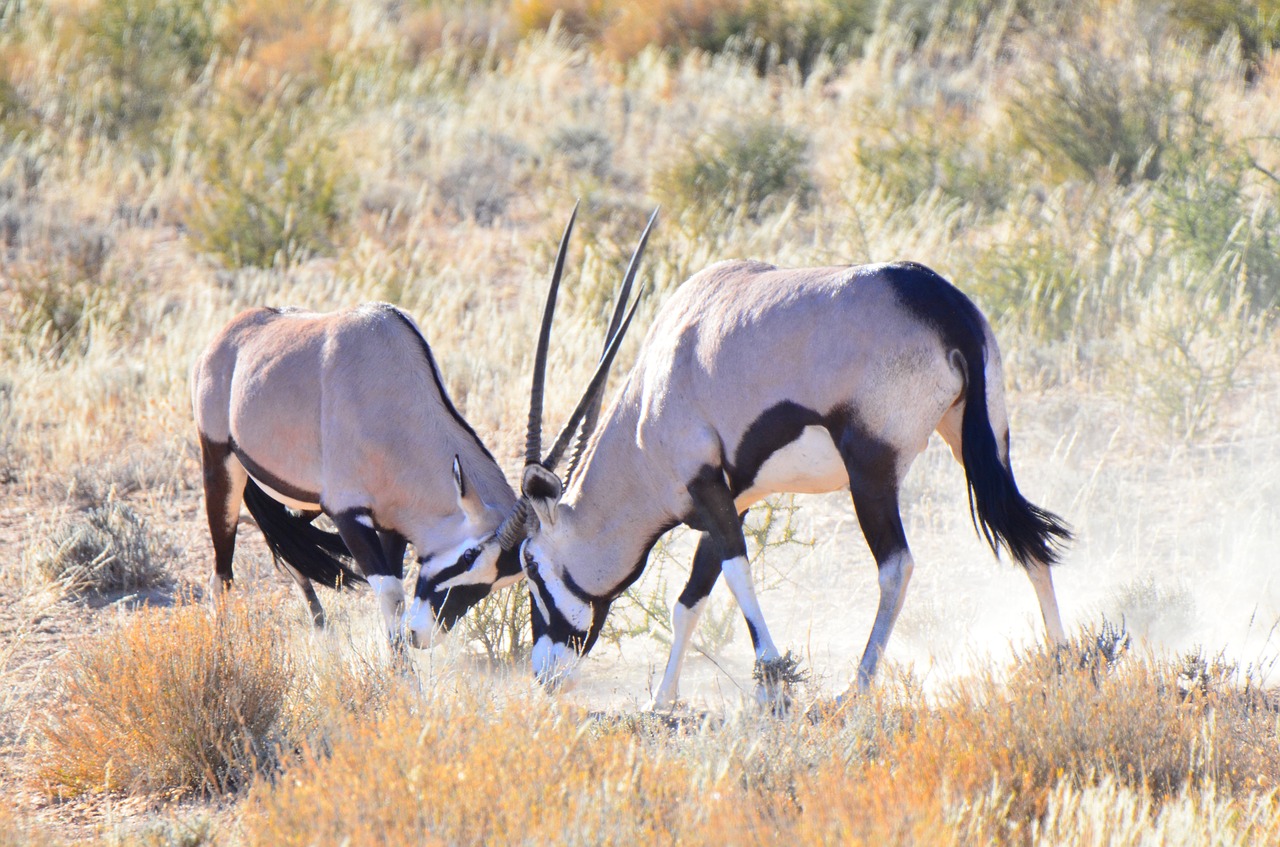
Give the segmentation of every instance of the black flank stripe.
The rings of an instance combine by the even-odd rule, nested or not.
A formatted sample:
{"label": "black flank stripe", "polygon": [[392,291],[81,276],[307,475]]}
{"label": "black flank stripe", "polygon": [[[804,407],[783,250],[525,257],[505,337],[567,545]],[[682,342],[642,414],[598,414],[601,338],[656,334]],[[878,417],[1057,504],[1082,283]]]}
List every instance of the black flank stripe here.
{"label": "black flank stripe", "polygon": [[286,496],[304,503],[320,503],[320,494],[309,492],[284,480],[266,469],[250,457],[235,443],[234,439],[229,439],[230,449],[252,477],[269,486],[276,491]]}

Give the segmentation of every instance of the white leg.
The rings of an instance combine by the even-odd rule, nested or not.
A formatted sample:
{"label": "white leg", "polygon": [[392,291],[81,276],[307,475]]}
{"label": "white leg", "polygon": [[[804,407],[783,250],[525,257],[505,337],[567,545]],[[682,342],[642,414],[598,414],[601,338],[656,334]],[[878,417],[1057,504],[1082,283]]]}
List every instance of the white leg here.
{"label": "white leg", "polygon": [[216,607],[219,601],[227,590],[227,585],[218,573],[215,571],[210,576],[208,584],[208,595],[212,604]]}
{"label": "white leg", "polygon": [[1066,638],[1053,585],[1050,567],[1035,561],[1025,569],[1036,593],[1049,640],[1054,644],[1062,644],[1066,642]]}
{"label": "white leg", "polygon": [[405,594],[402,581],[398,577],[382,575],[370,575],[368,581],[376,595],[383,615],[388,635],[393,644],[398,642],[402,633]]}
{"label": "white leg", "polygon": [[672,607],[672,641],[670,655],[663,678],[648,707],[649,710],[666,710],[672,708],[677,700],[678,682],[689,642],[707,602],[707,598],[703,597],[692,608],[688,608],[678,601]]}
{"label": "white leg", "polygon": [[873,627],[858,670],[856,685],[859,691],[866,691],[880,661],[905,598],[907,588],[914,566],[910,553],[904,549],[889,557],[879,567],[880,601]]}
{"label": "white leg", "polygon": [[751,575],[749,562],[744,555],[722,562],[722,574],[747,622],[750,629],[758,661],[769,661],[779,658],[780,654],[775,645],[769,632],[757,600]]}

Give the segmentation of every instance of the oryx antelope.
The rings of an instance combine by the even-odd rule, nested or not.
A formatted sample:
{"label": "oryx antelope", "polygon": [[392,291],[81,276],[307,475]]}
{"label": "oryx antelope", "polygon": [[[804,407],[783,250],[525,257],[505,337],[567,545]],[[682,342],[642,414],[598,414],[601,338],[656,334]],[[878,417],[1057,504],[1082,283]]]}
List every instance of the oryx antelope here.
{"label": "oryx antelope", "polygon": [[674,703],[685,649],[708,596],[721,572],[746,619],[758,662],[766,666],[780,657],[754,593],[740,521],[751,504],[776,492],[823,492],[847,488],[879,573],[880,600],[854,685],[868,686],[902,606],[913,565],[899,512],[899,485],[935,429],[965,469],[974,523],[997,553],[1002,546],[1024,567],[1037,595],[1049,638],[1065,639],[1049,570],[1070,533],[1059,519],[1022,498],[1009,463],[1009,432],[999,351],[987,321],[968,298],[931,269],[912,263],[785,270],[750,260],[715,264],[688,280],[659,311],[629,375],[587,449],[580,471],[567,486],[535,460],[526,465],[522,491],[536,516],[521,555],[533,601],[534,670],[543,681],[556,681],[595,643],[611,603],[639,577],[653,543],[680,522],[701,532],[690,576],[674,607],[672,652],[652,704],[661,708]]}
{"label": "oryx antelope", "polygon": [[[248,309],[227,323],[195,363],[192,378],[193,401],[201,448],[206,505],[216,562],[209,586],[214,596],[233,581],[232,561],[241,502],[248,506],[274,555],[300,586],[318,627],[325,618],[311,581],[331,586],[367,581],[376,593],[391,641],[398,644],[404,605],[403,561],[407,543],[412,543],[424,574],[459,564],[485,577],[484,594],[462,591],[434,599],[438,624],[446,628],[492,587],[513,581],[521,576],[513,541],[505,548],[496,542],[502,523],[512,518],[517,500],[498,463],[451,402],[425,337],[405,311],[378,302],[331,314],[269,308]],[[337,535],[310,525],[322,511],[337,525]],[[353,557],[359,572],[347,566]]]}
{"label": "oryx antelope", "polygon": [[[500,554],[497,568],[485,564],[488,549],[496,547],[503,551],[513,550],[527,536],[529,513],[527,501],[523,497],[495,534],[473,548],[481,552],[474,562],[466,556],[445,559],[438,567],[423,564],[405,624],[414,644],[429,643],[437,627],[453,622],[442,615],[441,608],[448,607],[454,618],[494,589],[524,575],[518,563],[505,552]],[[541,414],[545,371],[552,319],[577,210],[575,205],[560,242],[536,348],[527,446],[528,462],[539,461],[541,441]],[[634,314],[634,306],[624,314],[643,252],[657,217],[656,209],[651,216],[632,255],[606,332],[605,347],[591,385],[602,385]],[[545,467],[554,469],[564,454],[575,431],[582,425],[573,459],[579,458],[581,448],[594,429],[599,410],[600,391],[596,390],[581,402],[560,434],[552,451],[545,459]]]}

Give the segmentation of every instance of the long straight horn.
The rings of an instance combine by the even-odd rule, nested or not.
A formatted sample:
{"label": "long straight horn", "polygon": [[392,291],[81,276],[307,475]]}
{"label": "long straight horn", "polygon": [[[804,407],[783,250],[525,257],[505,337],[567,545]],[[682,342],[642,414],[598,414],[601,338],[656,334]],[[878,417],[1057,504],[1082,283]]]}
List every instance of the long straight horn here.
{"label": "long straight horn", "polygon": [[598,395],[603,392],[611,366],[641,299],[643,292],[643,285],[630,307],[617,332],[613,337],[588,386],[573,413],[561,431],[553,447],[541,464],[546,468],[553,471],[567,448],[570,440],[591,404],[598,402]]}
{"label": "long straight horn", "polygon": [[[636,248],[633,252],[623,282],[605,337],[601,360],[608,350],[609,346],[621,323],[643,252],[652,229],[656,221],[660,207],[652,212]],[[598,421],[605,393],[601,391],[596,394],[596,399],[588,408],[583,418],[582,427],[574,446],[566,476],[566,483],[572,479]]]}
{"label": "long straight horn", "polygon": [[629,301],[632,287],[637,273],[644,250],[661,208],[656,206],[649,219],[638,243],[632,254],[607,332],[601,356],[607,352],[608,347],[624,316],[626,305]]}
{"label": "long straight horn", "polygon": [[535,357],[532,381],[526,445],[526,464],[539,463],[541,456],[541,431],[545,376],[550,333],[559,286],[566,258],[568,245],[578,209],[580,203],[576,202],[561,239],[543,315]]}

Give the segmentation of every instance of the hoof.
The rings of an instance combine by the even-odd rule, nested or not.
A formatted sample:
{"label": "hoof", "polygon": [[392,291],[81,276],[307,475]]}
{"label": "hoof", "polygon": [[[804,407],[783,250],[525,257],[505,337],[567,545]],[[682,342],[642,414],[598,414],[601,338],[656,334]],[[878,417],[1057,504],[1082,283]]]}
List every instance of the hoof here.
{"label": "hoof", "polygon": [[851,689],[834,698],[823,698],[815,701],[806,709],[804,716],[810,723],[815,724],[823,723],[841,716],[846,713],[851,704],[857,700],[857,693]]}
{"label": "hoof", "polygon": [[657,699],[653,698],[643,707],[643,711],[649,713],[670,715],[675,711],[679,703],[678,699],[674,699],[665,702],[661,702]]}
{"label": "hoof", "polygon": [[763,710],[775,717],[782,718],[789,714],[793,701],[789,688],[778,686],[771,686],[757,685],[754,694],[757,705]]}
{"label": "hoof", "polygon": [[764,708],[769,709],[774,715],[783,716],[788,713],[793,701],[792,693],[793,687],[807,680],[808,673],[800,669],[800,661],[789,650],[785,655],[771,660],[757,660],[753,673],[753,677],[757,684],[755,694],[757,702]]}

